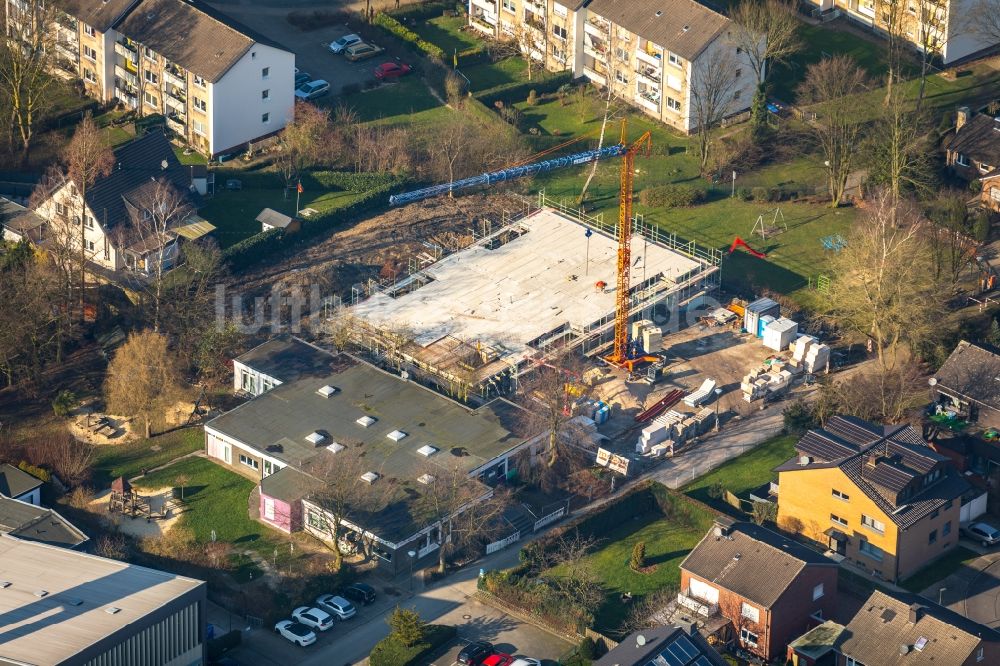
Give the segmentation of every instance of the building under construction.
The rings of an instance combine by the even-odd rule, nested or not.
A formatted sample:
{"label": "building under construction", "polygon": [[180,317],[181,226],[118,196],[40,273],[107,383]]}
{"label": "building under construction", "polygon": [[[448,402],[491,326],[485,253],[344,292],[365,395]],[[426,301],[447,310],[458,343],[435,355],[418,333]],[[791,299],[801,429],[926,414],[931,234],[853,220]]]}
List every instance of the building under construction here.
{"label": "building under construction", "polygon": [[[472,245],[436,260],[389,285],[371,286],[352,303],[354,342],[399,370],[408,370],[453,395],[466,400],[507,393],[516,386],[516,377],[557,350],[574,349],[590,357],[608,349],[615,333],[617,246],[615,224],[550,203],[540,194],[538,204],[516,216],[507,217],[503,225],[480,234]],[[689,304],[718,287],[720,280],[720,251],[699,248],[640,220],[635,220],[630,267],[631,301],[630,315],[633,320]]]}

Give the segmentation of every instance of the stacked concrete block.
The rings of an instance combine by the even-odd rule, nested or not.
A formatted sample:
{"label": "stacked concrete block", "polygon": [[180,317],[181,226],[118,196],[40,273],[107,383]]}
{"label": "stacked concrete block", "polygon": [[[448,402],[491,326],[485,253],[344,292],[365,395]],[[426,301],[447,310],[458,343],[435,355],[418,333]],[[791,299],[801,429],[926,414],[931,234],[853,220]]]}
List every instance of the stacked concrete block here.
{"label": "stacked concrete block", "polygon": [[806,372],[813,373],[824,372],[827,370],[830,358],[830,347],[824,344],[814,344],[809,349],[804,359],[804,365]]}
{"label": "stacked concrete block", "polygon": [[649,326],[642,329],[642,341],[643,349],[648,353],[654,353],[659,352],[662,348],[662,333],[660,328],[655,326]]}
{"label": "stacked concrete block", "polygon": [[709,408],[704,408],[697,413],[693,418],[695,422],[696,430],[698,434],[702,434],[706,432],[714,425],[715,419],[715,411]]}

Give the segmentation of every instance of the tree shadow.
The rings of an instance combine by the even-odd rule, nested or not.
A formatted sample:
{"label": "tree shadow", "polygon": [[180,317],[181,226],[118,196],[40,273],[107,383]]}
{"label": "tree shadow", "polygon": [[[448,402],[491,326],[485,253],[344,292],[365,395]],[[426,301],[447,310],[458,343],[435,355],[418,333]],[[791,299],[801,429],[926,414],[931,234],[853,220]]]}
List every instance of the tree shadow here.
{"label": "tree shadow", "polygon": [[646,566],[658,565],[686,555],[691,550],[687,549],[670,551],[659,555],[646,557]]}

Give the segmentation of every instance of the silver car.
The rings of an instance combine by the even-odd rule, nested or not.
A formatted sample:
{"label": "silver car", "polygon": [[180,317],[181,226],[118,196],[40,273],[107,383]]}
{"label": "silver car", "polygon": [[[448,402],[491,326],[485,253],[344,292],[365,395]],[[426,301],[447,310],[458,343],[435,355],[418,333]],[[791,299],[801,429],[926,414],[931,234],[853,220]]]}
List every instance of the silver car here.
{"label": "silver car", "polygon": [[361,37],[356,34],[349,34],[331,42],[329,45],[329,49],[332,53],[337,54],[343,52],[346,48],[362,41]]}
{"label": "silver car", "polygon": [[309,81],[302,84],[295,90],[295,94],[296,98],[304,100],[311,100],[320,97],[329,93],[330,89],[330,85],[326,80],[318,79],[319,80]]}
{"label": "silver car", "polygon": [[973,541],[977,541],[986,547],[995,545],[1000,542],[1000,531],[988,524],[981,522],[975,522],[961,528],[962,535]]}

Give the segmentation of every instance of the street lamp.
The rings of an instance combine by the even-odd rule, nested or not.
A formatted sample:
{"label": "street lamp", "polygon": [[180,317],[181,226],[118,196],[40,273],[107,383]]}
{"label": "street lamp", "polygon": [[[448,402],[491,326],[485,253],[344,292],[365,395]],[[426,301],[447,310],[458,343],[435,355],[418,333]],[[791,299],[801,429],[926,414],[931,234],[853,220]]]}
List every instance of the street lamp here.
{"label": "street lamp", "polygon": [[413,581],[413,565],[417,554],[415,550],[411,550],[407,552],[409,559],[409,583],[410,591],[412,594],[414,590]]}
{"label": "street lamp", "polygon": [[720,428],[719,417],[719,406],[721,398],[723,391],[721,388],[716,388],[714,392],[716,397],[715,404],[715,431],[719,432]]}

